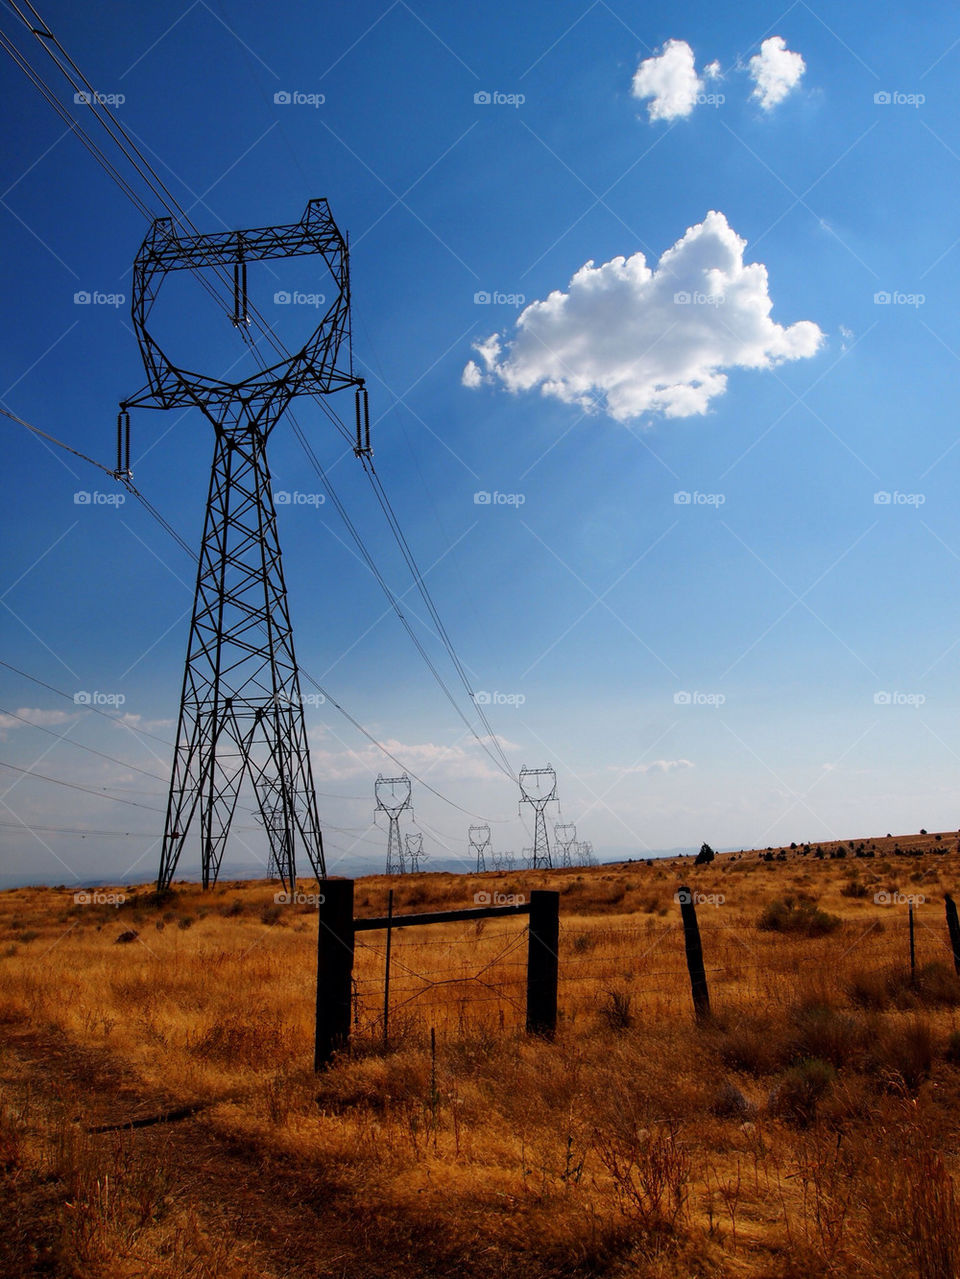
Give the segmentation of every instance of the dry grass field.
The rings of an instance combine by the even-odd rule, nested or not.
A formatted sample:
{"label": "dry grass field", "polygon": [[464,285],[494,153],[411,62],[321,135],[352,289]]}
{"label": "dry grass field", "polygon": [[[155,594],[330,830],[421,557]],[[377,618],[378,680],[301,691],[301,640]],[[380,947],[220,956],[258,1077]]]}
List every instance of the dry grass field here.
{"label": "dry grass field", "polygon": [[[437,925],[394,932],[388,1036],[383,1027],[384,934],[359,933],[352,1048],[318,1077],[312,1069],[316,915],[309,903],[277,906],[271,883],[226,883],[207,893],[185,883],[162,902],[146,887],[117,889],[123,904],[78,903],[68,888],[32,888],[0,893],[0,1266],[3,1276],[277,1279],[304,1276],[470,1276],[851,1277],[950,1279],[960,1273],[960,993],[944,920],[943,893],[960,889],[958,835],[944,833],[720,856],[696,869],[691,858],[510,875],[421,874],[394,881],[396,912],[471,907],[476,891],[525,894],[545,885],[561,892],[560,1026],[552,1043],[524,1035],[524,918]],[[713,1013],[700,1027],[693,1016],[676,889],[695,889]],[[388,880],[370,877],[356,884],[357,915],[384,914]],[[915,968],[909,966],[908,897],[915,903]]]}

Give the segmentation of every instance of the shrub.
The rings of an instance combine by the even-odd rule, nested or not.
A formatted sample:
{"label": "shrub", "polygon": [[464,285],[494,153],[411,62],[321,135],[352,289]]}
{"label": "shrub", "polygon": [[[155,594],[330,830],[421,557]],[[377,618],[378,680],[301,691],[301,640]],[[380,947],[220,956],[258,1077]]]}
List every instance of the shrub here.
{"label": "shrub", "polygon": [[796,934],[811,937],[816,937],[832,933],[841,923],[840,918],[819,909],[813,901],[798,901],[791,897],[782,899],[775,899],[766,906],[757,922],[757,927],[762,930]]}
{"label": "shrub", "polygon": [[836,1078],[836,1071],[830,1063],[820,1058],[807,1058],[787,1071],[771,1096],[771,1110],[789,1120],[802,1126],[811,1123],[816,1116],[818,1104],[830,1091]]}
{"label": "shrub", "polygon": [[841,887],[840,891],[841,895],[848,898],[861,899],[868,896],[868,891],[867,886],[856,880],[852,880]]}

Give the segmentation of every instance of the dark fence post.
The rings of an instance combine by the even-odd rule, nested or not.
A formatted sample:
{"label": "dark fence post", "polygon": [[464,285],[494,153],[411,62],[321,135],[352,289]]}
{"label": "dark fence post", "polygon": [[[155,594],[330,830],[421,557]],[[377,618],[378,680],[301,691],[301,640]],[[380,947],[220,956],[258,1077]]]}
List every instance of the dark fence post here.
{"label": "dark fence post", "polygon": [[352,973],[354,958],[354,921],[353,916],[354,880],[344,879],[320,881],[321,900],[319,904],[316,1007],[315,1072],[329,1064],[335,1052],[346,1047],[349,1043],[352,994]]}
{"label": "dark fence post", "polygon": [[701,939],[697,919],[694,895],[689,887],[681,887],[676,894],[680,904],[684,934],[686,958],[690,979],[696,1020],[701,1021],[709,1016],[710,1010],[709,996],[704,965]]}
{"label": "dark fence post", "polygon": [[912,903],[908,903],[909,941],[911,984],[915,983],[916,977],[915,927],[914,920],[914,908]]}
{"label": "dark fence post", "polygon": [[385,1049],[389,1043],[389,1000],[393,907],[393,889],[390,889],[388,895],[388,911],[387,915],[385,965],[384,984],[383,1020],[383,1042]]}
{"label": "dark fence post", "polygon": [[533,890],[530,895],[528,950],[526,1029],[528,1033],[552,1038],[556,1029],[557,1011],[559,921],[559,891]]}
{"label": "dark fence post", "polygon": [[960,922],[958,916],[957,907],[949,892],[945,897],[946,918],[956,974],[960,977]]}

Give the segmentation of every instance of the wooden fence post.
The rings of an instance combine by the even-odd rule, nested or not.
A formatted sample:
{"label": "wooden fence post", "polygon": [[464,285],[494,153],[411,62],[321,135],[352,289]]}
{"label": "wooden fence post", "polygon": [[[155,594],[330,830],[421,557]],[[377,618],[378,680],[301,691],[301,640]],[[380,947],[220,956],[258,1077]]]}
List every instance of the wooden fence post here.
{"label": "wooden fence post", "polygon": [[556,1031],[557,1012],[559,921],[559,892],[547,890],[532,890],[530,896],[528,947],[526,1028],[528,1033],[552,1038]]}
{"label": "wooden fence post", "polygon": [[916,977],[915,925],[914,920],[914,908],[912,903],[908,903],[908,910],[909,942],[911,984],[915,983]]}
{"label": "wooden fence post", "polygon": [[350,879],[320,881],[317,966],[315,1057],[314,1068],[317,1072],[330,1063],[335,1052],[348,1046],[350,1033],[354,952],[354,881]]}
{"label": "wooden fence post", "polygon": [[958,916],[957,907],[951,895],[947,892],[945,899],[946,918],[956,974],[960,975],[960,922]]}
{"label": "wooden fence post", "polygon": [[677,898],[680,904],[684,934],[686,958],[690,980],[696,1019],[702,1022],[710,1013],[709,995],[704,965],[701,939],[697,919],[694,894],[689,887],[679,887]]}
{"label": "wooden fence post", "polygon": [[389,1040],[389,998],[391,957],[393,902],[393,888],[388,891],[388,910],[387,914],[385,964],[384,977],[383,1026],[383,1040],[384,1048],[388,1048]]}

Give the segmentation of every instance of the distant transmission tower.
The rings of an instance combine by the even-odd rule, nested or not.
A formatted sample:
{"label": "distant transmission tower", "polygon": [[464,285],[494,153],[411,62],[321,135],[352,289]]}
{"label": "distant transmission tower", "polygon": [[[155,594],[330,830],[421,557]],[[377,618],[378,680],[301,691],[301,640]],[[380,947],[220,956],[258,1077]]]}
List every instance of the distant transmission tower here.
{"label": "distant transmission tower", "polygon": [[[158,880],[158,889],[169,887],[193,821],[199,816],[203,888],[216,882],[243,778],[250,777],[270,843],[272,867],[289,890],[295,886],[297,849],[303,848],[317,877],[326,872],[266,451],[268,437],[292,399],[301,394],[325,395],[362,382],[339,365],[350,344],[348,251],[324,199],[310,200],[300,223],[210,234],[180,235],[169,217],[155,220],[136,257],[132,281],[132,318],[148,380],[145,388],[119,406],[118,437],[129,439],[129,408],[199,408],[214,428],[215,447],[190,631]],[[233,324],[245,334],[248,323],[247,263],[319,254],[332,298],[318,326],[297,353],[236,383],[177,367],[148,330],[149,316],[168,273],[193,271],[211,293],[225,280],[233,286]],[[122,474],[129,475],[129,444]]]}
{"label": "distant transmission tower", "polygon": [[575,864],[578,851],[576,836],[576,826],[571,823],[556,823],[554,826],[555,844],[559,851],[559,863],[561,867],[569,867]]}
{"label": "distant transmission tower", "polygon": [[483,872],[487,870],[485,856],[490,852],[491,838],[490,826],[485,824],[469,826],[469,839],[471,851],[476,852],[476,872]]}
{"label": "distant transmission tower", "polygon": [[397,778],[385,778],[379,774],[375,783],[376,811],[387,813],[389,824],[386,863],[386,875],[405,873],[404,849],[399,824],[401,814],[406,811],[412,812],[411,797],[411,783],[408,776],[405,774]]}
{"label": "distant transmission tower", "polygon": [[423,850],[423,835],[420,831],[405,834],[406,857],[410,873],[417,873],[421,868],[421,863],[428,859],[429,855]]}
{"label": "distant transmission tower", "polygon": [[552,867],[545,815],[546,804],[557,801],[556,774],[554,769],[549,765],[544,768],[534,769],[522,768],[519,775],[519,783],[521,794],[520,804],[529,803],[535,811],[535,827],[531,869],[535,869]]}
{"label": "distant transmission tower", "polygon": [[597,864],[597,860],[593,848],[592,842],[588,841],[582,841],[579,845],[579,856],[580,864],[584,866],[593,866]]}

